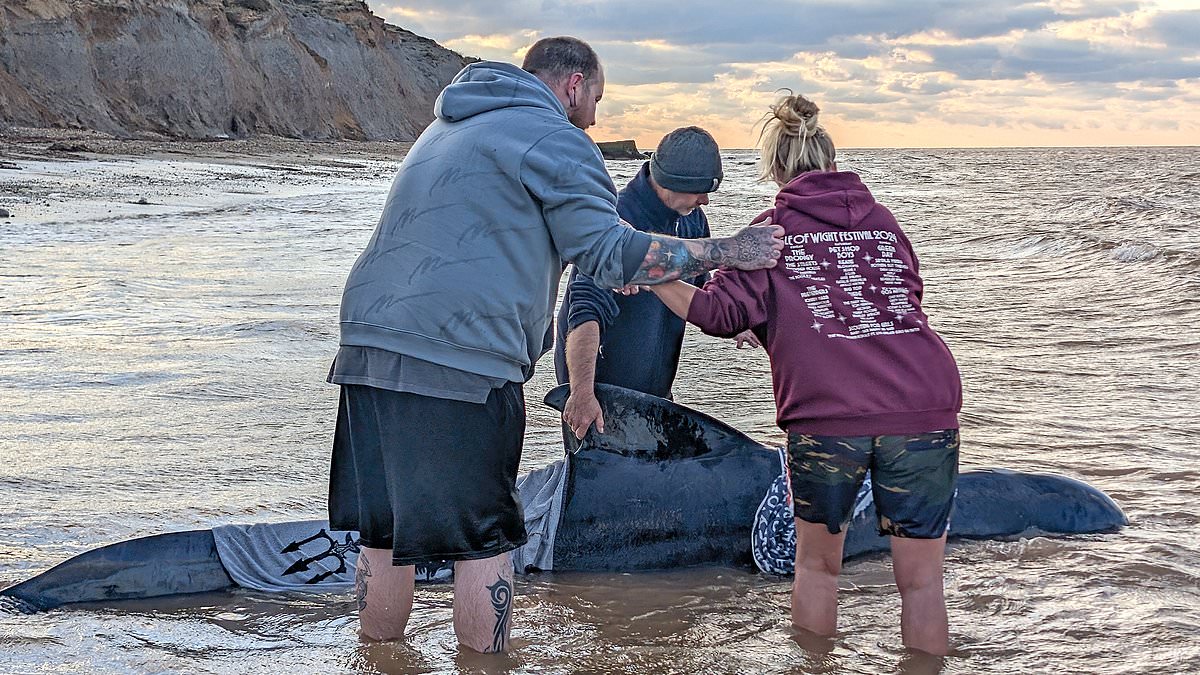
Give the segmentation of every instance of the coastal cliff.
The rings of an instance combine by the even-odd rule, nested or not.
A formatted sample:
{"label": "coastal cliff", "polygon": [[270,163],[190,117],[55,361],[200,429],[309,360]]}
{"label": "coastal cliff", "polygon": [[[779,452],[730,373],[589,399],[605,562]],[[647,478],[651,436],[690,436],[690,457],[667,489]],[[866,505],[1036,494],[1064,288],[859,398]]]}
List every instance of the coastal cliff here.
{"label": "coastal cliff", "polygon": [[597,145],[605,159],[628,160],[641,160],[648,159],[650,155],[637,149],[635,140],[621,140],[617,141],[598,142]]}
{"label": "coastal cliff", "polygon": [[351,0],[6,0],[0,4],[0,126],[87,129],[121,137],[238,138],[261,134],[310,139],[413,140],[433,118],[433,103],[439,91],[470,59],[375,17],[364,2]]}

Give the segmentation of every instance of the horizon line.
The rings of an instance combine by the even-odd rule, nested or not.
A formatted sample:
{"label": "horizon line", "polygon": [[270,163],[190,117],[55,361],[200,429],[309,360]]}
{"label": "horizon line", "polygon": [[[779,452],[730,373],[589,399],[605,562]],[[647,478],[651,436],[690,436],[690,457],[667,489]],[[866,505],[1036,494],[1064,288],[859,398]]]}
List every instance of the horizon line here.
{"label": "horizon line", "polygon": [[[1177,148],[1181,149],[1190,148],[1200,149],[1200,144],[1128,144],[1124,145],[997,145],[993,146],[983,145],[933,146],[849,146],[837,147],[838,151],[855,150],[917,150],[978,149],[1104,149],[1127,148]],[[756,147],[721,147],[720,151],[749,150],[760,150]],[[645,148],[644,152],[652,152],[654,148]],[[593,141],[597,143],[603,142],[608,143],[617,141]]]}

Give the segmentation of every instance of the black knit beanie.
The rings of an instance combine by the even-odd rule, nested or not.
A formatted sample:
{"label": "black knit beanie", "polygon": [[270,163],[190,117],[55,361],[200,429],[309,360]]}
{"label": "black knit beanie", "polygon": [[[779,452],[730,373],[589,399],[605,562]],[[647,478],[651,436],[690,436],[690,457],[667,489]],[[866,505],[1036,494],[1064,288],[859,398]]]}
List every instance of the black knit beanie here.
{"label": "black knit beanie", "polygon": [[717,191],[723,176],[720,153],[716,142],[709,133],[699,127],[691,126],[674,130],[665,136],[660,142],[650,161],[650,172],[655,182],[662,187],[676,192],[697,194]]}

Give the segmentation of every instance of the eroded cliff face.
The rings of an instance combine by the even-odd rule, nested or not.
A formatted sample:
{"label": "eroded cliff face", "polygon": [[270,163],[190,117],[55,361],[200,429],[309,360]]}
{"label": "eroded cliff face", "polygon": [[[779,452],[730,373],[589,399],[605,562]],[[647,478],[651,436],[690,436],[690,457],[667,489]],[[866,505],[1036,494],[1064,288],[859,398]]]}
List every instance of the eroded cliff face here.
{"label": "eroded cliff face", "polygon": [[3,0],[0,4],[0,126],[86,128],[121,136],[155,134],[186,138],[239,137],[263,133],[289,137],[412,140],[430,122],[436,93],[470,60],[427,39],[385,23],[358,0]]}

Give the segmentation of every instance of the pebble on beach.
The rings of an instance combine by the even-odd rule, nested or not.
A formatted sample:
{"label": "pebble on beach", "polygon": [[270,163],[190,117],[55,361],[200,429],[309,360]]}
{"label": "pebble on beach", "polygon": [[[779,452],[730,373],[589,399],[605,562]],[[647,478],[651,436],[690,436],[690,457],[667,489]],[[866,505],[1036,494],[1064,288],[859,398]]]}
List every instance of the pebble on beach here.
{"label": "pebble on beach", "polygon": [[64,152],[68,153],[89,152],[92,150],[86,144],[72,141],[60,141],[51,144],[47,149],[52,152]]}
{"label": "pebble on beach", "polygon": [[11,215],[9,211],[3,208],[0,208],[0,218],[4,218],[6,219],[10,217]]}

